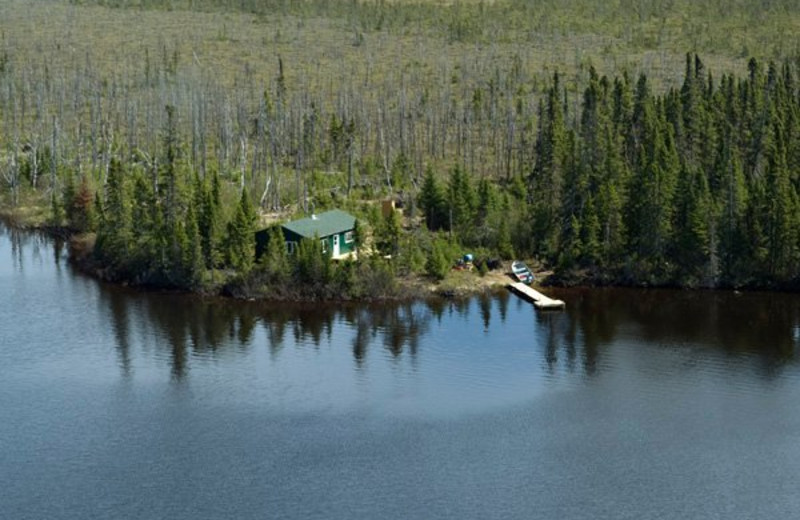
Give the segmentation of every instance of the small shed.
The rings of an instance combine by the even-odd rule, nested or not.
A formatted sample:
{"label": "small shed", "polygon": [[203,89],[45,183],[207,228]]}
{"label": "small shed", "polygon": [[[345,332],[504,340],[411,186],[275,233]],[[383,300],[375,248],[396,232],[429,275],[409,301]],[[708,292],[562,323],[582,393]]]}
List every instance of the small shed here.
{"label": "small shed", "polygon": [[384,218],[388,218],[396,209],[396,201],[392,199],[382,200],[382,214]]}
{"label": "small shed", "polygon": [[[300,241],[305,238],[310,239],[316,238],[320,240],[323,252],[329,253],[333,259],[345,257],[355,251],[355,240],[354,231],[356,218],[348,213],[340,210],[333,210],[290,222],[280,226],[290,254],[294,251]],[[257,233],[257,252],[263,252],[269,230],[265,229]]]}

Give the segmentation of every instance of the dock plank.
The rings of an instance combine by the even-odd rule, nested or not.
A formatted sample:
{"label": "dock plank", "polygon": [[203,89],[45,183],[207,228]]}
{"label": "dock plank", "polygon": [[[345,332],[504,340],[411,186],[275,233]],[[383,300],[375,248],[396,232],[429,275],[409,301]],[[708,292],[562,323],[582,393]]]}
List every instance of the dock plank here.
{"label": "dock plank", "polygon": [[522,283],[517,282],[508,284],[507,286],[511,291],[534,304],[537,309],[547,310],[550,309],[562,309],[566,306],[563,301],[550,298],[543,294]]}

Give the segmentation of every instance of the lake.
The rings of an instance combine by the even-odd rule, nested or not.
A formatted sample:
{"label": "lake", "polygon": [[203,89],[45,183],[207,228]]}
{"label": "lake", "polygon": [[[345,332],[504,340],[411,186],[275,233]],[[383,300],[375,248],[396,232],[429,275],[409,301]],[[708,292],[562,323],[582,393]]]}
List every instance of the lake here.
{"label": "lake", "polygon": [[509,293],[463,300],[376,305],[300,305],[245,303],[172,294],[148,293],[102,284],[70,269],[64,246],[40,235],[0,228],[0,509],[4,518],[23,519],[266,519],[704,518],[790,518],[800,511],[795,479],[800,473],[800,295],[785,294],[650,290],[544,290],[568,304],[564,312],[541,313]]}

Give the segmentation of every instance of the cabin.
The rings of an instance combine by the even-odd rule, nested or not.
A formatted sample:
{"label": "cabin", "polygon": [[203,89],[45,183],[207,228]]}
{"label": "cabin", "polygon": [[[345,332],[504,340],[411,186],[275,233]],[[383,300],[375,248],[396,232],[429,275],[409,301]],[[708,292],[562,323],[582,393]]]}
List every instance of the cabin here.
{"label": "cabin", "polygon": [[[355,241],[354,230],[356,221],[355,217],[341,210],[333,210],[282,224],[280,227],[290,254],[293,253],[302,239],[312,239],[317,238],[320,242],[323,252],[330,254],[331,258],[336,259],[347,257],[355,251]],[[261,255],[264,251],[268,242],[269,228],[256,232],[256,248],[257,256]]]}

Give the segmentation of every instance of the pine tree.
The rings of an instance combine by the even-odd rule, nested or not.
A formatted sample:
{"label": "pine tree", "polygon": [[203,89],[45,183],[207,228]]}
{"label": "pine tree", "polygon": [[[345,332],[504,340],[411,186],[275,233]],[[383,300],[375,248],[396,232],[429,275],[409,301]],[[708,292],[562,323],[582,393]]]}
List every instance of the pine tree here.
{"label": "pine tree", "polygon": [[425,269],[427,274],[434,279],[441,280],[445,278],[451,267],[446,254],[446,248],[438,238],[433,242],[425,264]]}
{"label": "pine tree", "polygon": [[748,270],[746,264],[748,239],[745,235],[746,228],[744,218],[747,213],[748,199],[748,192],[741,163],[736,152],[727,141],[723,145],[720,154],[719,176],[722,182],[720,194],[721,202],[720,222],[718,228],[720,248],[722,280],[727,283],[737,285]]}
{"label": "pine tree", "polygon": [[122,165],[114,158],[110,164],[106,190],[106,200],[104,206],[104,219],[99,226],[95,248],[99,255],[111,264],[119,266],[127,262],[132,240],[132,224],[130,216],[130,206],[125,186],[125,180]]}
{"label": "pine tree", "polygon": [[706,176],[693,168],[686,166],[681,169],[675,200],[675,213],[674,238],[671,257],[675,259],[675,267],[684,278],[684,282],[695,284],[699,282],[708,266],[711,250],[711,233],[712,219],[716,216],[712,205]]}
{"label": "pine tree", "polygon": [[772,126],[772,137],[767,154],[766,188],[765,193],[766,198],[763,202],[765,210],[764,228],[766,232],[768,255],[768,274],[772,280],[785,281],[796,276],[797,248],[797,223],[798,206],[797,195],[790,182],[786,162],[784,139],[781,125],[776,119]]}
{"label": "pine tree", "polygon": [[365,232],[363,227],[358,218],[354,221],[354,226],[352,231],[353,235],[353,247],[356,254],[356,258],[360,261],[360,251],[364,243],[365,239]]}
{"label": "pine tree", "polygon": [[291,273],[290,262],[285,238],[279,226],[273,226],[269,232],[268,244],[266,252],[261,258],[260,263],[270,276],[273,283],[282,284],[287,281]]}
{"label": "pine tree", "polygon": [[376,245],[379,250],[384,253],[396,257],[399,251],[399,243],[402,230],[399,216],[396,211],[391,211],[381,219],[380,223],[377,227],[376,232]]}
{"label": "pine tree", "polygon": [[498,214],[498,198],[497,191],[493,184],[486,178],[482,178],[478,183],[476,214],[476,219],[474,225],[474,232],[476,240],[476,245],[486,247],[492,247],[496,245],[497,241],[496,230],[497,232],[497,221],[508,217],[504,214]]}
{"label": "pine tree", "polygon": [[197,217],[201,248],[205,265],[209,269],[216,267],[220,263],[219,242],[219,231],[221,216],[220,188],[218,174],[214,172],[212,178],[212,184],[210,188],[207,184],[196,176],[194,186],[194,197],[195,204],[198,209]]}
{"label": "pine tree", "polygon": [[155,262],[158,253],[157,240],[161,221],[152,184],[142,171],[133,171],[133,185],[132,196],[131,221],[137,223],[132,228],[132,264],[136,266],[136,270],[140,272],[147,272]]}
{"label": "pine tree", "polygon": [[186,213],[186,238],[183,253],[183,261],[186,283],[191,287],[197,287],[202,284],[205,271],[205,266],[201,244],[201,239],[198,224],[197,213],[194,208],[194,204],[190,204]]}
{"label": "pine tree", "polygon": [[558,237],[561,229],[560,223],[562,216],[561,206],[563,198],[562,193],[569,154],[568,130],[565,123],[564,106],[561,99],[562,91],[559,74],[555,73],[553,83],[547,92],[546,99],[539,104],[539,127],[535,147],[536,163],[529,179],[529,190],[532,207],[532,233],[537,253],[552,257],[559,251]]}
{"label": "pine tree", "polygon": [[580,256],[584,264],[591,266],[598,264],[601,256],[600,237],[600,222],[595,205],[594,198],[590,195],[587,200],[584,209],[580,236],[582,248],[581,247]]}
{"label": "pine tree", "polygon": [[448,228],[457,233],[458,236],[467,243],[471,243],[477,212],[476,209],[476,195],[472,186],[469,175],[457,164],[451,172],[450,180],[448,184],[447,199],[449,215],[449,224]]}
{"label": "pine tree", "polygon": [[497,235],[497,242],[496,249],[501,257],[506,260],[514,259],[515,253],[511,238],[510,225],[508,219],[504,218],[500,220]]}
{"label": "pine tree", "polygon": [[50,209],[51,211],[50,222],[52,226],[58,227],[62,225],[64,221],[65,215],[63,202],[61,201],[59,196],[55,193],[53,193],[50,199],[51,205]]}
{"label": "pine tree", "polygon": [[623,212],[626,190],[629,180],[630,174],[623,159],[622,138],[609,128],[604,131],[605,151],[605,163],[602,167],[600,178],[600,182],[594,202],[599,227],[598,232],[598,238],[600,250],[598,261],[606,267],[610,267],[624,256],[624,250],[626,238],[626,230],[623,219]]}
{"label": "pine tree", "polygon": [[645,262],[644,269],[652,274],[663,276],[668,267],[666,263],[666,254],[673,230],[673,199],[679,166],[679,162],[672,138],[671,129],[665,120],[663,111],[651,99],[644,102],[640,116],[642,132],[638,138],[640,141],[637,165],[632,174],[626,214],[626,227],[629,231],[629,246],[641,262]]}
{"label": "pine tree", "polygon": [[313,239],[305,238],[301,240],[295,253],[295,272],[299,283],[310,287],[314,293],[318,295],[333,278],[334,272],[333,262],[330,261],[329,253],[324,252],[320,244],[320,240],[316,235]]}
{"label": "pine tree", "polygon": [[441,186],[435,176],[430,165],[426,170],[418,199],[419,205],[424,212],[426,225],[429,230],[433,231],[441,229],[447,226],[447,221],[444,194]]}
{"label": "pine tree", "polygon": [[255,211],[250,200],[247,190],[243,189],[241,193],[240,200],[233,217],[227,226],[226,257],[228,265],[238,272],[243,274],[249,272],[254,263],[255,253],[255,241],[254,228],[256,221]]}

